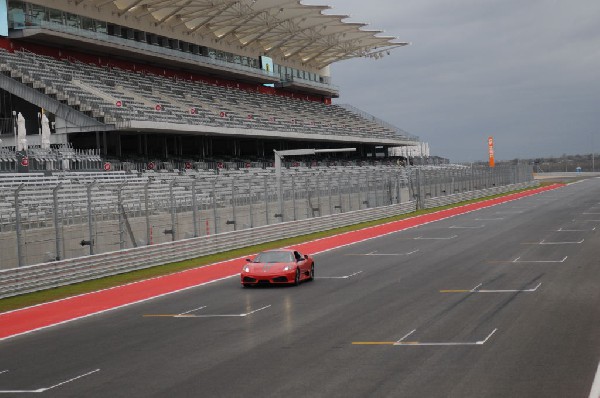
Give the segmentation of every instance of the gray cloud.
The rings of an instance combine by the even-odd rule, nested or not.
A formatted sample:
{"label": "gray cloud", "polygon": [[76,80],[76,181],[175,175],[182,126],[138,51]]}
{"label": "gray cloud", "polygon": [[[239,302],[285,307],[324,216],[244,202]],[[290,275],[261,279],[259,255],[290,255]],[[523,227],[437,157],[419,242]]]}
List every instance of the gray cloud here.
{"label": "gray cloud", "polygon": [[371,29],[384,29],[386,35],[398,36],[401,40],[413,42],[411,46],[394,50],[392,55],[377,61],[369,59],[355,59],[334,64],[332,70],[334,81],[341,89],[340,102],[348,102],[429,141],[433,153],[459,161],[481,160],[487,156],[487,135],[495,136],[497,157],[501,159],[555,155],[566,153],[590,153],[592,140],[600,149],[600,11],[600,2],[593,0],[558,1],[550,0],[419,0],[394,1],[390,0],[332,0],[320,2],[335,6],[331,13],[352,15],[351,21],[368,22]]}

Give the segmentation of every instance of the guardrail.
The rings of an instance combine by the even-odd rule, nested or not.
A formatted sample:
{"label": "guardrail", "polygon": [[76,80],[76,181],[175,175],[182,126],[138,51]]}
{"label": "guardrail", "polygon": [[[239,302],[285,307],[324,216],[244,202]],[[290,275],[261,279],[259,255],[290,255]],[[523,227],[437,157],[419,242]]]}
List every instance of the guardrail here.
{"label": "guardrail", "polygon": [[[123,273],[189,259],[266,242],[335,228],[412,212],[416,210],[416,201],[408,202],[332,215],[276,224],[159,244],[40,264],[0,271],[0,298],[8,297]],[[425,200],[424,207],[430,208],[533,186],[539,184],[534,181],[451,195]]]}
{"label": "guardrail", "polygon": [[538,180],[558,178],[583,178],[600,177],[600,172],[581,171],[583,172],[554,172],[534,173],[534,179]]}
{"label": "guardrail", "polygon": [[470,191],[456,194],[425,199],[423,202],[424,208],[433,208],[448,205],[462,201],[472,200],[484,197],[503,193],[520,189],[534,187],[539,185],[539,181],[532,181],[527,182],[498,187],[488,188],[474,191]]}

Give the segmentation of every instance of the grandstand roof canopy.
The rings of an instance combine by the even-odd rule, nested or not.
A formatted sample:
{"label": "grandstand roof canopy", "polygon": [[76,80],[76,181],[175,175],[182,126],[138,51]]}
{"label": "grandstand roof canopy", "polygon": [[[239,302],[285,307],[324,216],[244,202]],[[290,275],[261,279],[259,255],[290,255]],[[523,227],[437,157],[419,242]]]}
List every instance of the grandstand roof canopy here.
{"label": "grandstand roof canopy", "polygon": [[332,7],[324,5],[305,5],[299,0],[78,0],[78,4],[84,3],[98,7],[116,6],[119,15],[128,15],[137,19],[151,19],[157,26],[161,25],[186,34],[200,36],[202,40],[210,39],[249,48],[253,48],[266,55],[297,61],[313,67],[322,68],[334,62],[351,58],[379,54],[390,49],[408,44],[389,36],[377,36],[382,31],[361,29],[367,24],[343,22],[349,15],[327,15],[322,12]]}

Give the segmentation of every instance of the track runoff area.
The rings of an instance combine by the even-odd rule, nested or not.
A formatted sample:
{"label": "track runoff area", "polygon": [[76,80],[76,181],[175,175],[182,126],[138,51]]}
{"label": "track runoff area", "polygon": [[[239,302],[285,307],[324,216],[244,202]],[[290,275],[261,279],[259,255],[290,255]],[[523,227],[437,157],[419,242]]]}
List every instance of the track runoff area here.
{"label": "track runoff area", "polygon": [[302,252],[315,255],[317,280],[294,287],[242,289],[239,284],[240,259],[0,315],[0,396],[36,393],[51,397],[179,396],[398,397],[600,397],[600,267],[597,254],[600,226],[600,179],[589,179],[572,185],[548,187],[356,231],[295,246]]}

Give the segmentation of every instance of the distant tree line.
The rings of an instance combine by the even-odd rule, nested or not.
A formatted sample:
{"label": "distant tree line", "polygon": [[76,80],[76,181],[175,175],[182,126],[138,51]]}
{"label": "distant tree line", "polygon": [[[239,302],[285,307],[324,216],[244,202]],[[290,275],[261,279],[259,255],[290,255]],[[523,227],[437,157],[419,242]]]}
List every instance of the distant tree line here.
{"label": "distant tree line", "polygon": [[576,172],[579,167],[583,172],[600,171],[600,166],[598,156],[597,154],[570,155],[564,154],[559,157],[545,157],[529,159],[514,159],[510,161],[501,163],[520,164],[526,163],[533,165],[535,172]]}

